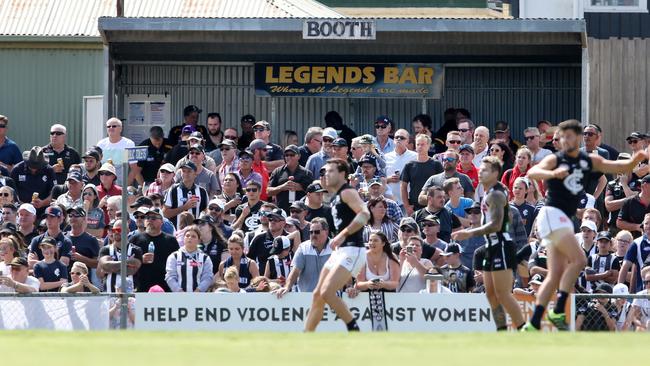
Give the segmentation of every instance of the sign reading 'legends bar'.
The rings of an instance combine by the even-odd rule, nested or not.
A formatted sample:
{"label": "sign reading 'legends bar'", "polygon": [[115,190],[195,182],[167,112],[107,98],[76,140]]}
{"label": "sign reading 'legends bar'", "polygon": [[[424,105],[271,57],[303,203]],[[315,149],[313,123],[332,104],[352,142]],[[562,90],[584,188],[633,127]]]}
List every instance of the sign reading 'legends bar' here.
{"label": "sign reading 'legends bar'", "polygon": [[443,77],[444,69],[442,64],[317,64],[271,63],[269,64],[255,64],[255,88],[257,96],[298,96],[365,98],[371,97],[380,98],[417,98],[438,99],[442,97]]}

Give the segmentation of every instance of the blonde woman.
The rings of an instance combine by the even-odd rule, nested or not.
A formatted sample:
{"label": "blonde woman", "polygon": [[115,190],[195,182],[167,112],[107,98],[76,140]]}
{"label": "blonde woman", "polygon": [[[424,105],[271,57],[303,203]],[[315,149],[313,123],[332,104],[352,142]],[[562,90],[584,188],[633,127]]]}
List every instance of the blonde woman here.
{"label": "blonde woman", "polygon": [[228,240],[228,251],[230,255],[227,259],[221,262],[219,266],[218,276],[216,279],[225,279],[226,270],[233,267],[237,272],[238,285],[241,289],[248,287],[252,279],[260,275],[258,266],[256,262],[248,258],[244,254],[244,245],[243,238],[238,233],[234,233]]}
{"label": "blonde woman", "polygon": [[226,269],[223,275],[224,280],[226,284],[226,288],[232,293],[247,293],[244,289],[240,287],[240,280],[239,273],[236,267],[232,266]]}
{"label": "blonde woman", "polygon": [[62,285],[61,290],[62,293],[80,293],[89,292],[95,294],[99,293],[100,291],[97,287],[92,284],[88,276],[88,268],[84,263],[80,262],[75,262],[72,266],[70,273],[71,282]]}

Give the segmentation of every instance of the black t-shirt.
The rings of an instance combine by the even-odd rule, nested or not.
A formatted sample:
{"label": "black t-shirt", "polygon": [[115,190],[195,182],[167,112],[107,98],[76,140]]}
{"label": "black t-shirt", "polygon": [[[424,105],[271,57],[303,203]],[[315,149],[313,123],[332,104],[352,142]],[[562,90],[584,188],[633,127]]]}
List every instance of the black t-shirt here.
{"label": "black t-shirt", "polygon": [[[582,304],[577,308],[576,313],[578,315],[583,315],[584,319],[580,330],[587,331],[609,331],[606,321],[602,313],[595,308],[595,302],[598,300],[594,300]],[[611,303],[607,303],[604,307],[609,317],[615,320],[618,316],[618,311],[615,304]]]}
{"label": "black t-shirt", "polygon": [[177,162],[188,154],[189,150],[188,148],[187,141],[181,141],[173,147],[166,155],[164,161],[173,165],[176,165]]}
{"label": "black t-shirt", "polygon": [[42,148],[44,155],[48,157],[50,167],[58,163],[58,159],[62,159],[64,165],[64,169],[59,173],[55,173],[56,184],[63,184],[65,181],[71,165],[76,164],[81,164],[81,159],[79,153],[74,149],[68,146],[69,145],[64,145],[64,149],[59,153],[54,150],[50,144]]}
{"label": "black t-shirt", "polygon": [[266,157],[265,161],[272,161],[283,160],[284,158],[284,153],[282,147],[276,144],[270,143],[266,146],[270,146],[266,150]]}
{"label": "black t-shirt", "polygon": [[[266,263],[270,255],[270,251],[273,245],[274,238],[269,230],[268,232],[261,233],[255,236],[250,243],[249,249],[247,255],[247,257],[257,262],[261,272],[263,272],[266,267]],[[281,236],[289,235],[284,230]]]}
{"label": "black t-shirt", "polygon": [[[260,218],[259,211],[264,202],[260,200],[254,206],[250,207],[250,214],[246,218],[240,229],[245,233],[256,230],[260,225]],[[249,203],[245,203],[238,206],[235,212],[235,217],[238,219],[242,214],[244,207]]]}
{"label": "black t-shirt", "polygon": [[633,197],[632,197],[625,201],[619,213],[618,218],[628,222],[638,224],[639,226],[639,230],[635,230],[631,232],[635,238],[641,236],[641,230],[640,226],[643,221],[645,214],[650,213],[650,205],[646,207],[642,204],[638,195]]}
{"label": "black t-shirt", "polygon": [[[64,256],[70,258],[70,254],[72,243],[69,238],[65,237],[62,231],[54,238],[56,242],[57,252],[55,256],[58,260],[59,259]],[[41,242],[45,236],[50,236],[47,232],[33,238],[29,246],[30,253],[35,253],[39,260],[43,260],[43,255],[39,246]]]}
{"label": "black t-shirt", "polygon": [[276,187],[281,185],[288,181],[288,177],[293,176],[293,181],[302,185],[303,189],[302,191],[295,191],[295,198],[290,203],[289,195],[289,191],[282,191],[276,195],[276,201],[278,206],[286,212],[289,212],[290,205],[296,200],[302,199],[306,194],[306,189],[314,180],[312,173],[301,166],[297,166],[294,172],[290,172],[286,164],[273,170],[270,176],[268,186],[271,187]]}
{"label": "black t-shirt", "polygon": [[62,195],[63,195],[68,192],[68,188],[66,184],[56,184],[58,185],[54,185],[51,191],[51,198],[53,202],[57,200],[56,199]]}
{"label": "black t-shirt", "polygon": [[143,263],[139,270],[135,276],[135,281],[139,292],[147,292],[152,286],[157,285],[161,286],[167,292],[171,292],[165,280],[166,269],[165,269],[167,258],[173,253],[179,249],[179,245],[175,237],[163,232],[159,235],[154,237],[145,232],[134,235],[128,242],[141,249],[143,254],[149,253],[148,247],[150,242],[154,243],[155,250],[153,263],[147,264]]}
{"label": "black t-shirt", "polygon": [[462,225],[459,219],[454,215],[446,207],[436,212],[430,211],[425,207],[415,212],[412,217],[413,217],[420,227],[420,231],[423,231],[422,225],[423,219],[429,215],[435,215],[439,218],[440,222],[440,231],[438,235],[438,238],[446,242],[449,242],[451,238],[451,234],[452,230],[461,227]]}
{"label": "black t-shirt", "polygon": [[[68,233],[64,236],[69,239],[74,247],[76,252],[86,257],[91,258],[97,258],[99,253],[100,245],[97,239],[91,235],[85,232],[78,236],[72,236],[71,233]],[[72,265],[73,261],[69,264]]]}
{"label": "black t-shirt", "polygon": [[323,204],[322,206],[316,209],[311,208],[307,205],[307,213],[305,217],[305,221],[310,221],[314,218],[318,217],[325,218],[327,222],[330,229],[330,237],[334,237],[332,236],[334,225],[334,221],[332,216],[331,209],[329,206]]}
{"label": "black t-shirt", "polygon": [[215,274],[218,270],[222,255],[227,249],[225,244],[217,241],[213,238],[212,242],[207,245],[201,244],[202,250],[211,260],[213,264],[213,274]]}
{"label": "black t-shirt", "polygon": [[[42,278],[46,282],[56,282],[62,279],[68,279],[68,271],[66,267],[62,262],[56,260],[51,263],[45,263],[44,261],[40,261],[35,264],[33,269],[34,273],[34,277],[38,279]],[[48,290],[42,290],[48,292],[59,292],[59,288],[55,288]]]}
{"label": "black t-shirt", "polygon": [[143,161],[138,161],[137,165],[142,168],[142,176],[145,182],[150,183],[154,181],[157,177],[158,170],[160,167],[167,153],[172,150],[172,145],[165,141],[164,140],[160,148],[155,148],[150,139],[146,139],[139,144],[139,146],[148,146],[148,152],[147,159]]}
{"label": "black t-shirt", "polygon": [[[22,161],[15,166],[11,173],[11,177],[16,184],[17,189],[16,192],[21,202],[31,202],[33,193],[39,193],[39,199],[46,199],[50,194],[55,182],[55,176],[52,167],[48,166],[43,167],[34,174],[32,174],[25,161]],[[38,214],[44,213],[45,207],[37,210]]]}
{"label": "black t-shirt", "polygon": [[[185,124],[181,124],[171,128],[168,135],[168,143],[172,145],[176,145],[179,142],[183,127],[185,126]],[[196,124],[198,125],[195,126],[195,130],[201,132],[202,135],[205,139],[208,135],[208,132],[205,126]]]}
{"label": "black t-shirt", "polygon": [[305,167],[308,159],[312,154],[310,150],[308,149],[306,145],[303,145],[299,147],[300,156],[299,163],[302,167]]}
{"label": "black t-shirt", "polygon": [[[606,196],[611,196],[615,200],[621,199],[625,197],[625,193],[622,186],[617,177],[617,179],[608,182],[606,190]],[[609,213],[608,221],[607,221],[610,227],[616,225],[616,220],[620,211],[621,210],[616,210]]]}
{"label": "black t-shirt", "polygon": [[[407,163],[401,173],[400,180],[409,184],[410,188],[408,200],[409,204],[413,205],[417,208],[421,207],[418,203],[418,197],[424,185],[428,178],[436,174],[438,174],[444,171],[442,164],[438,161],[430,159],[425,162],[421,162],[414,160]],[[399,194],[399,192],[392,192],[395,194]]]}

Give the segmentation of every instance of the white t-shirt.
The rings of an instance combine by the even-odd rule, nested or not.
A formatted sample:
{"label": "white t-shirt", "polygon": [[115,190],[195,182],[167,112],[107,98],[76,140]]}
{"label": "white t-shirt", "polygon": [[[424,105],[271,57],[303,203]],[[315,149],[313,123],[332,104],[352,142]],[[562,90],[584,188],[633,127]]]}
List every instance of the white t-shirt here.
{"label": "white t-shirt", "polygon": [[113,161],[113,165],[115,166],[118,179],[116,184],[121,185],[121,176],[122,174],[121,165],[123,161],[124,148],[136,147],[133,141],[123,136],[117,143],[111,143],[108,137],[101,140],[96,145],[101,148],[103,152],[103,156],[102,163],[106,163],[109,159]]}
{"label": "white t-shirt", "polygon": [[[386,175],[391,177],[397,170],[400,175],[404,167],[408,162],[417,159],[417,153],[410,150],[406,150],[402,155],[398,155],[397,151],[393,151],[385,155],[386,165]],[[392,192],[395,201],[401,206],[402,202],[400,191],[400,182],[395,183],[389,183],[388,187]]]}
{"label": "white t-shirt", "polygon": [[[28,276],[26,281],[25,281],[24,285],[34,288],[34,292],[39,292],[40,285],[40,281],[36,278],[32,276]],[[0,292],[7,293],[16,293],[15,289],[4,285],[0,285]]]}
{"label": "white t-shirt", "polygon": [[538,163],[545,157],[552,154],[553,153],[549,150],[544,148],[541,148],[533,157],[533,164],[537,164]]}
{"label": "white t-shirt", "polygon": [[[646,298],[642,299],[634,299],[631,306],[635,306],[639,307],[640,313],[640,319],[642,323],[646,323],[646,322],[650,321],[650,299]],[[648,289],[640,291],[636,295],[648,295]]]}

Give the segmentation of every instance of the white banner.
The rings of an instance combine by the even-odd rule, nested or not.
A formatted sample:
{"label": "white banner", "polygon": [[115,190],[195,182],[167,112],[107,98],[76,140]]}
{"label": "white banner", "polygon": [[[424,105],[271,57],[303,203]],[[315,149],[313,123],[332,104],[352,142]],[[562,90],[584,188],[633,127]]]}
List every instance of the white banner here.
{"label": "white banner", "polygon": [[19,329],[79,330],[107,330],[109,326],[109,299],[105,297],[92,296],[86,297],[7,297],[0,298],[0,329],[12,330]]}
{"label": "white banner", "polygon": [[[274,294],[186,294],[182,293],[168,294],[136,294],[136,329],[145,330],[207,330],[302,331],[311,303],[312,293],[290,293],[278,300]],[[385,293],[387,327],[389,331],[494,331],[495,327],[492,318],[489,305],[484,295],[478,294],[405,294]],[[363,293],[353,299],[344,296],[344,300],[357,320],[361,331],[371,331],[372,327],[368,293]],[[345,325],[332,310],[326,307],[317,331],[346,331]]]}

